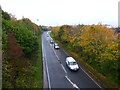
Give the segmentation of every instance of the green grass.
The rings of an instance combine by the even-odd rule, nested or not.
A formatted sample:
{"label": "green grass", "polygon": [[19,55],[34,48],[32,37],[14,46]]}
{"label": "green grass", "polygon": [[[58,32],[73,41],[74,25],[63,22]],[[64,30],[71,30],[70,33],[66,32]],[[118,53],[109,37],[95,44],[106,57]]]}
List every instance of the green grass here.
{"label": "green grass", "polygon": [[42,47],[41,40],[41,36],[38,38],[39,46],[37,59],[37,63],[35,67],[35,74],[34,81],[35,79],[34,86],[36,88],[43,88],[43,71],[42,58]]}
{"label": "green grass", "polygon": [[53,39],[54,37],[54,36],[51,32],[50,35]]}

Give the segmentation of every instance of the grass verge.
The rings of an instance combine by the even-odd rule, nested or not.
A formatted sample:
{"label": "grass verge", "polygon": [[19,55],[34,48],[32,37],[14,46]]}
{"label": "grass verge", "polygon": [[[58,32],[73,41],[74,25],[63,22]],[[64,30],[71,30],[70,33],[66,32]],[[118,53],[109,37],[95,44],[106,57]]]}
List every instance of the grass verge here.
{"label": "grass verge", "polygon": [[43,72],[42,59],[42,46],[41,41],[41,37],[42,36],[38,37],[38,41],[39,45],[38,51],[37,55],[38,53],[37,58],[36,66],[34,67],[35,73],[34,81],[35,79],[34,86],[36,88],[43,88]]}

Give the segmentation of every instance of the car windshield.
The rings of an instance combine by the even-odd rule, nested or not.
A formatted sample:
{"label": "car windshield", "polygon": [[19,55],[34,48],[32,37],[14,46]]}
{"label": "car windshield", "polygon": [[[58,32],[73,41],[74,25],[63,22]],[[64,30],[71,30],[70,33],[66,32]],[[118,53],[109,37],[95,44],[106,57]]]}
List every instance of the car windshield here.
{"label": "car windshield", "polygon": [[55,46],[60,46],[57,44],[55,44]]}
{"label": "car windshield", "polygon": [[78,63],[74,62],[70,62],[70,65],[76,65]]}

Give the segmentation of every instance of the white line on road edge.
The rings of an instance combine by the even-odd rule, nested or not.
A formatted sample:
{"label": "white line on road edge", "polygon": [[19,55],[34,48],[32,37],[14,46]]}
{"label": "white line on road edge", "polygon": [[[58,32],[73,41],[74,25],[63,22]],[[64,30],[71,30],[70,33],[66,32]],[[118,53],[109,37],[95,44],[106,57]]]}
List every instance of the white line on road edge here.
{"label": "white line on road edge", "polygon": [[65,72],[66,74],[67,72],[62,64],[61,65],[62,67]]}
{"label": "white line on road edge", "polygon": [[80,90],[78,86],[71,81],[68,77],[69,76],[65,76],[68,81],[73,85],[73,87],[79,90]]}
{"label": "white line on road edge", "polygon": [[68,57],[70,55],[63,49],[62,49],[65,53]]}
{"label": "white line on road edge", "polygon": [[[50,89],[51,90],[51,88],[50,77],[48,69],[48,68],[47,64],[48,66],[47,61],[47,57],[46,60],[46,65],[45,63],[46,67],[48,79],[49,90]],[[46,58],[46,53],[45,56]]]}
{"label": "white line on road edge", "polygon": [[85,70],[81,67],[79,67],[83,70],[81,71],[84,71],[84,73],[86,73],[89,78],[91,78],[94,82],[96,84],[102,89],[102,87],[93,79],[88,75],[89,74],[85,72]]}
{"label": "white line on road edge", "polygon": [[[48,83],[49,90],[51,90],[50,77],[47,64],[47,60],[46,55],[44,51],[43,45],[43,41],[42,40],[42,44],[43,56],[45,65],[47,73]],[[46,58],[46,62],[45,60]]]}

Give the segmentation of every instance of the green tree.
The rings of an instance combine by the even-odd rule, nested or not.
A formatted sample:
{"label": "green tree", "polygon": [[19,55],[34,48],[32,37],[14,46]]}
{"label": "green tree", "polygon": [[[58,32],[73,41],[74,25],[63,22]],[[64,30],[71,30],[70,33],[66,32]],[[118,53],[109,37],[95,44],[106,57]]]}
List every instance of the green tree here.
{"label": "green tree", "polygon": [[5,13],[2,9],[2,18],[4,18],[6,20],[10,20],[10,16],[6,11]]}

